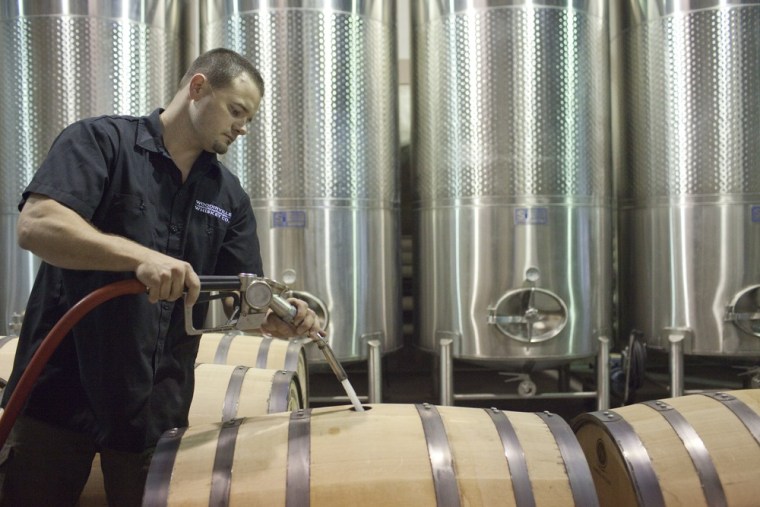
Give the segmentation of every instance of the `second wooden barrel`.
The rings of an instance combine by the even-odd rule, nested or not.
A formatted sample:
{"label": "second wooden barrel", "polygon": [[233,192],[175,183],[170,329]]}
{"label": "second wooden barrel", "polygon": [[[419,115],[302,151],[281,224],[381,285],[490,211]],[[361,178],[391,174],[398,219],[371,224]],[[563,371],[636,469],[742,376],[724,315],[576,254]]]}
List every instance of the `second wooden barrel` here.
{"label": "second wooden barrel", "polygon": [[[195,373],[195,389],[188,417],[190,425],[200,425],[216,422],[225,422],[241,416],[249,416],[291,411],[305,408],[296,372],[255,368],[244,366],[213,364],[196,364]],[[99,456],[98,454],[93,463],[92,471],[79,500],[79,507],[95,507],[107,505]]]}
{"label": "second wooden barrel", "polygon": [[176,429],[165,433],[158,444],[149,471],[143,506],[196,505],[334,506],[339,505],[385,506],[394,505],[415,506],[574,505],[586,507],[598,505],[588,466],[567,422],[551,413],[526,413],[427,405],[380,404],[366,406],[366,412],[356,412],[350,407],[330,407],[232,420],[226,423]]}
{"label": "second wooden barrel", "polygon": [[196,362],[201,363],[244,365],[265,369],[287,370],[296,372],[300,383],[305,405],[308,407],[309,392],[308,387],[308,364],[304,347],[310,341],[306,339],[295,339],[287,340],[258,335],[246,334],[239,331],[231,331],[226,333],[204,333],[201,338]]}
{"label": "second wooden barrel", "polygon": [[290,411],[304,408],[304,401],[297,373],[293,371],[255,368],[239,365],[227,365],[198,363],[195,369],[195,389],[188,417],[190,426],[215,422],[223,422],[240,417]]}
{"label": "second wooden barrel", "polygon": [[686,505],[690,507],[757,506],[760,502],[760,389],[705,393],[641,403],[611,410],[581,415],[573,421],[573,428],[589,464],[601,506],[653,506]]}
{"label": "second wooden barrel", "polygon": [[12,335],[8,336],[0,336],[0,388],[2,388],[6,385],[11,373],[15,357],[15,353],[18,345],[18,336]]}

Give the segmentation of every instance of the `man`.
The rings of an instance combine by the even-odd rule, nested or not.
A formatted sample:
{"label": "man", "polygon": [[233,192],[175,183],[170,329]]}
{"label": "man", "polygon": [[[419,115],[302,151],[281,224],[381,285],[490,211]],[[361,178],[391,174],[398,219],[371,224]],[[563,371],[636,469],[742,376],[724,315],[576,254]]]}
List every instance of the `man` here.
{"label": "man", "polygon": [[[109,505],[139,505],[151,452],[163,431],[185,425],[193,390],[193,368],[199,340],[184,333],[184,305],[195,304],[199,294],[199,274],[234,275],[244,272],[263,275],[254,215],[248,198],[236,177],[217,160],[237,137],[245,134],[265,90],[260,74],[248,61],[233,51],[218,48],[202,55],[190,66],[169,106],[146,117],[106,116],[79,121],[64,129],[22,196],[18,226],[18,244],[43,259],[26,310],[13,371],[3,398],[4,405],[38,345],[65,312],[85,295],[114,281],[135,277],[146,286],[147,294],[124,296],[105,302],[83,317],[55,352],[35,386],[3,450],[2,505],[75,505],[89,473],[94,452],[100,452]],[[293,327],[270,313],[261,329],[281,337],[320,332],[315,314],[302,302],[291,300],[298,308]],[[198,305],[194,316],[197,328],[202,323],[205,307]]]}

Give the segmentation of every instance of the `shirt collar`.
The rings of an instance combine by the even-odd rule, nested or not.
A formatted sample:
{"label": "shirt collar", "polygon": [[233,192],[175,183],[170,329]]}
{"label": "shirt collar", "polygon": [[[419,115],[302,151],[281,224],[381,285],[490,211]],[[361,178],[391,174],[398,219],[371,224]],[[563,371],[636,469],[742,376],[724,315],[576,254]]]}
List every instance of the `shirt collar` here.
{"label": "shirt collar", "polygon": [[[165,110],[162,108],[157,108],[148,116],[140,117],[137,130],[137,145],[145,149],[153,152],[160,153],[168,158],[171,158],[163,143],[163,128],[159,116]],[[206,168],[214,167],[218,169],[219,162],[215,154],[203,150],[194,164]]]}
{"label": "shirt collar", "polygon": [[162,134],[163,128],[159,116],[164,111],[161,107],[152,112],[149,116],[141,117],[138,124],[137,133],[137,145],[147,150],[160,153],[169,156],[163,144]]}

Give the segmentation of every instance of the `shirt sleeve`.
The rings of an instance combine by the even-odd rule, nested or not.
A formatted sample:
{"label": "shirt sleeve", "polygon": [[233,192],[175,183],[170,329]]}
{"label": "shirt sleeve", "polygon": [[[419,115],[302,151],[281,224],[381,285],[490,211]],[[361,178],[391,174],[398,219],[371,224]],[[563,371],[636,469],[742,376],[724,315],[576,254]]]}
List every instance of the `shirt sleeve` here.
{"label": "shirt sleeve", "polygon": [[214,275],[236,275],[242,273],[251,273],[260,276],[264,276],[262,261],[260,254],[260,246],[257,234],[257,223],[248,197],[245,193],[240,204],[233,214],[234,219],[227,229],[223,243],[218,256]]}
{"label": "shirt sleeve", "polygon": [[65,128],[56,139],[46,157],[22,195],[17,209],[21,210],[30,194],[35,193],[47,196],[74,210],[86,219],[90,220],[98,206],[108,182],[109,168],[114,151],[112,139],[104,129],[99,131],[90,123],[79,121]]}

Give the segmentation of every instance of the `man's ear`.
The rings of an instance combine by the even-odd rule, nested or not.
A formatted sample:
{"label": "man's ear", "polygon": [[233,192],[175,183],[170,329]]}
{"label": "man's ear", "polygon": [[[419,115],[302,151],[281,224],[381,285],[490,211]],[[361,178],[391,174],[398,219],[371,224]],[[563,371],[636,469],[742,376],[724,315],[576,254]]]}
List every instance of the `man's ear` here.
{"label": "man's ear", "polygon": [[193,75],[189,83],[189,94],[191,99],[196,100],[200,98],[205,94],[208,87],[208,81],[205,75],[201,73],[196,73],[198,74]]}

